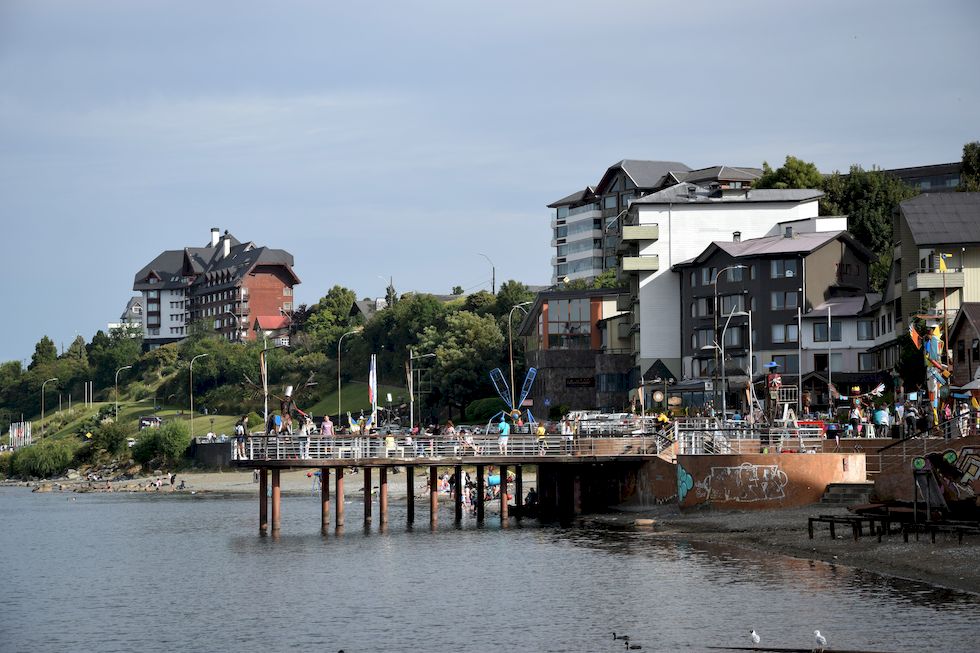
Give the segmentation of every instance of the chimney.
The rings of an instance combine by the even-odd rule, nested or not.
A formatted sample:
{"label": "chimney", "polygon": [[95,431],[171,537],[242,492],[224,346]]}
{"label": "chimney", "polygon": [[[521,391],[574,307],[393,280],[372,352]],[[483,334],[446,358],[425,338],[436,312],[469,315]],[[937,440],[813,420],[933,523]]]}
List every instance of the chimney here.
{"label": "chimney", "polygon": [[792,238],[794,237],[793,228],[792,226],[786,226],[785,229],[784,237],[787,238]]}
{"label": "chimney", "polygon": [[733,232],[733,242],[738,243],[740,242],[741,238],[741,233],[740,231],[737,231]]}
{"label": "chimney", "polygon": [[220,237],[219,235],[220,231],[218,227],[211,227],[211,247],[217,246],[219,241]]}
{"label": "chimney", "polygon": [[222,258],[227,258],[230,254],[230,247],[231,247],[229,234],[228,236],[227,232],[223,240],[223,245]]}

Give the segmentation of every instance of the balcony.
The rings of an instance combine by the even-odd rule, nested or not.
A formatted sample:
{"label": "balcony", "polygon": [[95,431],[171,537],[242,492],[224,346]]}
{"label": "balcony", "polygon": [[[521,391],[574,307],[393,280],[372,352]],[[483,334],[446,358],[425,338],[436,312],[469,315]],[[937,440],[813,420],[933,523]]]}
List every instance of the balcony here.
{"label": "balcony", "polygon": [[633,256],[623,257],[621,266],[623,271],[630,272],[657,272],[659,269],[659,257],[656,255],[649,255],[645,256]]}
{"label": "balcony", "polygon": [[659,225],[654,224],[650,225],[623,226],[622,240],[627,241],[657,241],[659,238]]}
{"label": "balcony", "polygon": [[908,274],[907,287],[908,291],[929,290],[940,290],[944,288],[950,289],[963,288],[965,282],[963,269],[951,268],[948,272],[944,273],[934,270],[922,270]]}

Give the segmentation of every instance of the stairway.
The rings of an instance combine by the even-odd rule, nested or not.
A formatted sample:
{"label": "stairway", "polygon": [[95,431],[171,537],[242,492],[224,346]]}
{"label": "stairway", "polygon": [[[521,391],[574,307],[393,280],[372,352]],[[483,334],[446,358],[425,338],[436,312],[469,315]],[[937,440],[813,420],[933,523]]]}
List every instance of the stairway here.
{"label": "stairway", "polygon": [[869,503],[874,487],[874,481],[869,481],[865,482],[845,483],[829,483],[820,501],[821,505],[831,505],[842,506],[865,503]]}

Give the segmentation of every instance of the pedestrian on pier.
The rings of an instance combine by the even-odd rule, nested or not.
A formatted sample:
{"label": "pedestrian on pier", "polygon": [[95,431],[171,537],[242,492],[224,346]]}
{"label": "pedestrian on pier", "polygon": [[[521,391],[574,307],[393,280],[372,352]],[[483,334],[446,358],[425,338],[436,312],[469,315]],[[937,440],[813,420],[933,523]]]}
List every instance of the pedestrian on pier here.
{"label": "pedestrian on pier", "polygon": [[508,438],[510,431],[510,426],[505,417],[501,415],[499,426],[498,425],[499,433],[498,443],[499,453],[502,455],[507,455]]}

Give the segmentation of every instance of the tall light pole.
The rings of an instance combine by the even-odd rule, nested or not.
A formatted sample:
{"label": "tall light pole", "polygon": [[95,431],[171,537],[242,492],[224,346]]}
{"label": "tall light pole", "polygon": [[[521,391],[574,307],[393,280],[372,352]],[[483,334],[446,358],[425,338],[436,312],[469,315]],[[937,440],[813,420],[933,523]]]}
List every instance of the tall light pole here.
{"label": "tall light pole", "polygon": [[491,284],[492,294],[496,294],[495,285],[495,266],[493,262],[490,257],[483,253],[478,253],[479,255],[484,257],[488,262],[491,266],[492,277],[491,278]]}
{"label": "tall light pole", "polygon": [[720,350],[722,367],[721,370],[721,388],[722,410],[722,421],[724,422],[727,418],[727,408],[726,365],[725,336],[732,317],[738,316],[740,317],[749,316],[749,313],[742,311],[737,311],[733,308],[726,320],[721,333],[720,346],[718,340],[713,344],[703,348],[710,348],[715,349],[716,355]]}
{"label": "tall light pole", "polygon": [[523,307],[532,304],[532,301],[526,301],[517,304],[510,309],[508,319],[509,362],[510,368],[511,404],[512,410],[519,408],[514,405],[516,402],[516,390],[514,386],[514,371],[513,350],[512,327],[512,318],[514,310],[520,308],[524,311]]}
{"label": "tall light pole", "polygon": [[45,413],[44,406],[44,390],[46,383],[54,381],[58,381],[58,377],[54,377],[44,381],[42,384],[41,393],[41,419],[42,437],[44,436],[45,430],[44,417]]}
{"label": "tall light pole", "polygon": [[115,405],[114,412],[114,420],[118,423],[118,377],[120,372],[127,369],[131,369],[133,365],[129,365],[118,368],[115,373],[114,388],[114,401]]}
{"label": "tall light pole", "polygon": [[266,345],[260,352],[260,372],[262,380],[264,403],[264,412],[263,417],[264,421],[263,428],[263,432],[267,432],[269,416],[268,415],[268,381],[266,361],[266,353],[270,350],[288,347],[284,344],[280,344],[270,347]]}
{"label": "tall light pole", "polygon": [[348,336],[360,333],[363,329],[363,327],[358,327],[341,335],[337,344],[337,369],[338,385],[337,389],[338,399],[338,416],[337,427],[339,428],[341,424],[341,412],[342,408],[341,397],[341,355],[342,351],[341,346],[343,339]]}
{"label": "tall light pole", "polygon": [[[747,266],[740,264],[735,264],[723,268],[717,272],[712,280],[714,299],[713,309],[714,327],[714,337],[716,344],[719,338],[718,323],[719,308],[718,299],[718,294],[717,281],[721,274],[729,270],[736,269],[745,269]],[[717,381],[718,365],[718,348],[715,351],[714,377]],[[724,366],[724,361],[721,362]]]}
{"label": "tall light pole", "polygon": [[[410,399],[410,421],[409,430],[414,426],[414,360],[431,357],[435,357],[436,353],[431,353],[423,354],[418,356],[414,355],[414,351],[410,347],[409,366],[409,381],[410,385],[409,389]],[[421,402],[421,394],[419,394],[420,400]]]}
{"label": "tall light pole", "polygon": [[193,427],[194,413],[193,388],[193,365],[196,360],[203,357],[209,356],[208,352],[194,356],[191,360],[189,368],[189,384],[190,406],[190,434],[193,439],[194,435],[194,431]]}

